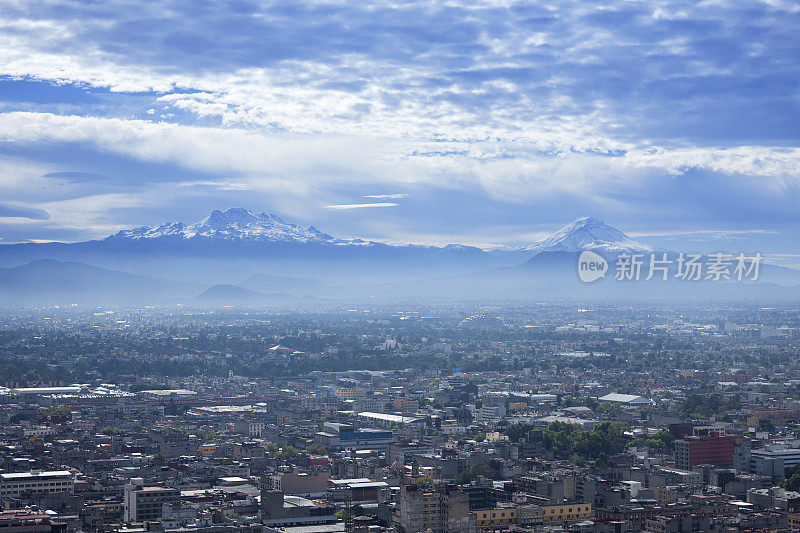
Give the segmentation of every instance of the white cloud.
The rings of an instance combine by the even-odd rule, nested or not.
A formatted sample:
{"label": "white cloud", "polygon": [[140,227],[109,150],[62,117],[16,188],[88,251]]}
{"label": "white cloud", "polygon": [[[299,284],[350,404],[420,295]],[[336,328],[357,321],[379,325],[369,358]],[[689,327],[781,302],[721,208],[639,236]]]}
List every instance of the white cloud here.
{"label": "white cloud", "polygon": [[[387,218],[425,200],[440,206],[462,193],[540,213],[557,204],[616,213],[668,217],[695,209],[713,216],[785,220],[800,196],[796,62],[800,45],[795,37],[800,4],[788,1],[724,3],[665,0],[655,5],[616,0],[598,2],[460,1],[373,2],[369,5],[340,0],[321,3],[291,0],[254,4],[107,1],[97,3],[9,0],[0,19],[0,82],[35,83],[63,102],[25,102],[26,91],[18,90],[5,102],[1,86],[0,155],[0,169],[3,200],[37,210],[53,203],[53,219],[35,224],[90,228],[94,235],[118,225],[119,213],[145,208],[142,197],[164,205],[183,205],[200,199],[267,198],[288,215],[312,217],[326,211],[324,205],[352,206],[347,199],[360,197],[382,204],[408,197],[401,207],[380,212]],[[128,176],[117,191],[95,191],[115,180],[112,170],[88,168],[89,161],[59,160],[64,145],[92,154],[163,165],[171,172],[189,171],[187,176]],[[94,170],[111,177],[91,185],[43,174]],[[364,194],[374,191],[413,190],[413,198],[404,193]],[[531,232],[523,228],[508,228],[507,236]],[[391,234],[414,237],[398,226]]]}
{"label": "white cloud", "polygon": [[737,238],[748,235],[758,235],[777,234],[779,231],[768,229],[732,229],[728,230],[718,229],[710,229],[708,230],[690,230],[686,231],[682,230],[670,231],[642,232],[631,232],[628,236],[635,237],[695,237],[705,239],[726,239]]}
{"label": "white cloud", "polygon": [[375,208],[396,207],[400,205],[396,203],[384,202],[379,203],[371,203],[349,204],[342,204],[326,205],[325,207],[329,209],[340,210],[349,210],[367,208]]}
{"label": "white cloud", "polygon": [[791,2],[699,3],[688,0],[667,0],[654,6],[617,0],[590,3],[574,2],[378,2],[368,6],[345,1],[319,3],[276,0],[265,5],[191,4],[168,1],[150,4],[111,1],[96,4],[8,1],[0,25],[0,74],[71,83],[117,91],[157,91],[161,105],[227,126],[248,126],[300,133],[331,133],[425,140],[435,135],[461,139],[535,139],[564,147],[604,147],[622,142],[663,145],[675,140],[718,138],[744,146],[746,139],[794,138],[791,113],[798,114],[794,91],[797,5]]}
{"label": "white cloud", "polygon": [[394,193],[392,194],[365,195],[363,196],[364,198],[379,199],[401,199],[409,197],[409,195],[404,193]]}

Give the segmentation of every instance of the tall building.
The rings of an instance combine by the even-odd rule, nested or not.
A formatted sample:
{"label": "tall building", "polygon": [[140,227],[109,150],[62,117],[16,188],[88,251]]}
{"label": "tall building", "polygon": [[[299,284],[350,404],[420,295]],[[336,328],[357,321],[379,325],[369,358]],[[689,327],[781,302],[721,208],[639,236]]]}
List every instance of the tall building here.
{"label": "tall building", "polygon": [[180,499],[180,492],[176,489],[157,486],[144,486],[143,478],[132,478],[130,483],[124,486],[124,522],[141,522],[162,519],[162,508],[164,503],[177,503]]}
{"label": "tall building", "polygon": [[675,441],[675,452],[676,468],[683,470],[691,470],[695,465],[706,464],[728,467],[733,465],[735,446],[734,437],[730,435],[724,435],[713,433],[708,435],[696,436],[688,436]]}
{"label": "tall building", "polygon": [[503,418],[507,415],[507,398],[500,396],[488,396],[483,399],[483,403],[480,411],[482,420],[491,420]]}
{"label": "tall building", "polygon": [[398,533],[420,533],[430,531],[434,533],[476,533],[476,518],[469,510],[469,496],[454,485],[448,485],[437,490],[427,491],[416,485],[401,485],[398,504],[396,509],[395,526]]}

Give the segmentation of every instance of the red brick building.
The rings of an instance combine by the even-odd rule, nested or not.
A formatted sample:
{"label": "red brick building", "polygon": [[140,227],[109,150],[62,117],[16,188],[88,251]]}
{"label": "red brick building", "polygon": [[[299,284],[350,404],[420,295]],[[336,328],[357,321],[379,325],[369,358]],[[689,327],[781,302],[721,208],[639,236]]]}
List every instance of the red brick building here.
{"label": "red brick building", "polygon": [[696,436],[688,436],[675,441],[675,453],[676,467],[683,470],[691,470],[695,465],[706,464],[721,466],[732,466],[733,462],[735,445],[734,436],[713,433],[708,435]]}

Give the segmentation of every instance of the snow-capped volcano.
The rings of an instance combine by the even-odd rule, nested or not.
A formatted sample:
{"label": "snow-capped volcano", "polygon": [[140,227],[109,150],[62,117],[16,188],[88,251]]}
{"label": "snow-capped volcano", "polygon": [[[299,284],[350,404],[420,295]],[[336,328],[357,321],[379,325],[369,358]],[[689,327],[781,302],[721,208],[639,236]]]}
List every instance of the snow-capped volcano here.
{"label": "snow-capped volcano", "polygon": [[226,211],[214,210],[208,217],[188,226],[181,222],[170,222],[155,226],[145,226],[119,232],[108,239],[122,239],[135,240],[168,238],[187,239],[207,239],[238,240],[256,242],[295,243],[315,243],[336,244],[340,241],[311,226],[307,228],[285,222],[274,214],[261,213],[257,214],[242,208],[231,208]]}
{"label": "snow-capped volcano", "polygon": [[578,252],[589,249],[610,254],[617,254],[625,252],[647,253],[656,250],[650,246],[634,240],[622,232],[597,219],[590,217],[582,217],[565,226],[551,236],[526,247],[525,250],[536,252]]}

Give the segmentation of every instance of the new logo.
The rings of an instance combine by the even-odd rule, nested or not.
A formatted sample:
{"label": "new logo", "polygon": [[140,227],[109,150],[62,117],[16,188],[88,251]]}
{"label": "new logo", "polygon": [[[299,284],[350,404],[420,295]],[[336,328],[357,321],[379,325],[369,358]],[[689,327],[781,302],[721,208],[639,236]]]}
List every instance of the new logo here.
{"label": "new logo", "polygon": [[604,277],[608,268],[608,264],[605,258],[593,251],[585,250],[580,255],[578,261],[578,274],[581,281],[586,283],[590,283]]}

